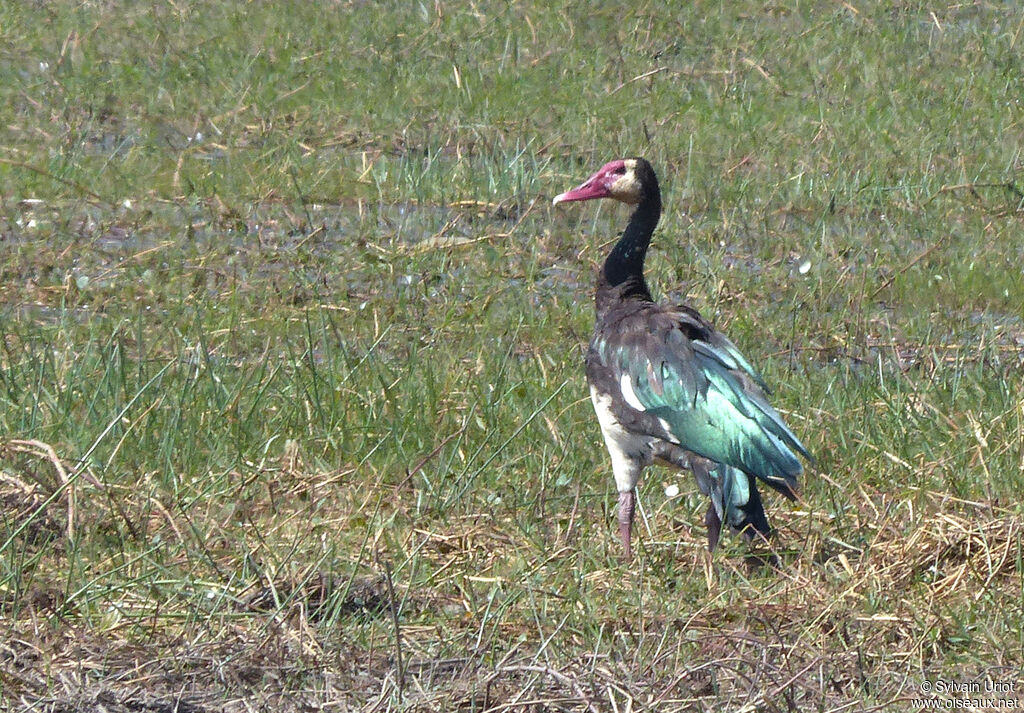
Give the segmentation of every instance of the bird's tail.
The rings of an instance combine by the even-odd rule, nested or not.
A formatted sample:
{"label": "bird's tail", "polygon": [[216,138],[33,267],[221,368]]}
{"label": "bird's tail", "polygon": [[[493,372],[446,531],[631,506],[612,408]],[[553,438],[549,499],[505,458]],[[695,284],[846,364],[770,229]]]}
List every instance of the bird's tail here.
{"label": "bird's tail", "polygon": [[739,532],[749,541],[760,535],[767,539],[772,531],[768,523],[754,478],[741,470],[727,465],[717,464],[711,468],[698,468],[694,470],[700,488],[712,501],[706,516],[708,531],[709,549],[714,550],[717,545],[723,523],[729,525],[734,531]]}

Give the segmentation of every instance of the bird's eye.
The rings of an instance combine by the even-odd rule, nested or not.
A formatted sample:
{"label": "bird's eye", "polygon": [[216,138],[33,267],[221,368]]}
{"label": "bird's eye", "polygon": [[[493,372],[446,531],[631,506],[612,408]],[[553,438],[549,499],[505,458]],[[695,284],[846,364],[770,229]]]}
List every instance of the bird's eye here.
{"label": "bird's eye", "polygon": [[625,166],[618,166],[613,172],[613,174],[618,175],[624,175],[626,171],[626,170]]}

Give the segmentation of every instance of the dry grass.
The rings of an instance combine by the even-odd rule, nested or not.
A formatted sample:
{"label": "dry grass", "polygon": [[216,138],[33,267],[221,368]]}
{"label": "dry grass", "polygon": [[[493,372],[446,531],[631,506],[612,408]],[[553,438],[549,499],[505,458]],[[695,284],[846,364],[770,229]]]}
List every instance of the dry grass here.
{"label": "dry grass", "polygon": [[[311,564],[263,570],[263,578],[229,588],[202,626],[162,611],[155,595],[126,588],[105,603],[120,614],[101,626],[76,623],[75,605],[54,588],[34,587],[0,652],[4,694],[31,710],[194,711],[228,710],[493,711],[900,710],[919,697],[919,682],[947,675],[949,655],[960,647],[964,680],[1014,680],[1019,670],[1019,640],[974,657],[972,639],[985,638],[988,622],[957,619],[983,598],[989,608],[1020,608],[1021,535],[1024,521],[1020,514],[931,493],[905,501],[860,488],[850,529],[857,541],[841,542],[824,514],[800,509],[779,518],[785,541],[802,543],[784,554],[782,571],[749,570],[736,555],[708,559],[698,530],[665,513],[651,513],[654,529],[675,531],[669,541],[646,541],[639,567],[594,568],[582,575],[587,597],[526,586],[528,597],[515,598],[520,585],[500,575],[502,562],[516,556],[543,581],[565,582],[552,572],[572,566],[580,551],[558,532],[553,548],[542,550],[524,539],[513,521],[482,513],[456,518],[441,532],[417,527],[407,513],[391,512],[389,531],[370,530],[365,576],[348,577],[324,573]],[[47,515],[36,519],[37,537],[66,537],[66,509],[33,474],[7,471],[0,494],[7,509],[26,513],[43,505]],[[420,565],[431,568],[415,587],[394,581],[392,561],[380,543],[389,540],[418,554]],[[254,522],[267,536],[292,530],[302,508],[252,502]],[[391,486],[335,501],[337,527],[350,528],[369,502],[395,499]],[[291,471],[292,488],[273,495],[284,503],[296,503],[303,489],[333,490],[339,474]],[[654,591],[675,586],[659,572],[669,558],[706,580],[703,587],[681,591],[675,603]],[[188,539],[186,522],[166,511],[148,526],[171,537]],[[90,484],[85,519],[113,517]],[[197,530],[216,532],[213,522]],[[223,552],[225,567],[235,555]]]}

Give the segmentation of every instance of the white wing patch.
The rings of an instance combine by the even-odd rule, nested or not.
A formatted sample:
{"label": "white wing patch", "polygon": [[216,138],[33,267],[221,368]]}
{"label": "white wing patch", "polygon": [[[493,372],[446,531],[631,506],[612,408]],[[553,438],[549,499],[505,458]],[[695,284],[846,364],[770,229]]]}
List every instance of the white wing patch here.
{"label": "white wing patch", "polygon": [[673,443],[679,445],[679,441],[676,438],[672,431],[671,426],[665,419],[659,417],[658,420],[659,423],[669,437],[669,440]]}
{"label": "white wing patch", "polygon": [[642,412],[646,411],[646,407],[641,403],[634,390],[628,374],[622,374],[620,381],[620,388],[624,399],[628,405],[637,410]]}

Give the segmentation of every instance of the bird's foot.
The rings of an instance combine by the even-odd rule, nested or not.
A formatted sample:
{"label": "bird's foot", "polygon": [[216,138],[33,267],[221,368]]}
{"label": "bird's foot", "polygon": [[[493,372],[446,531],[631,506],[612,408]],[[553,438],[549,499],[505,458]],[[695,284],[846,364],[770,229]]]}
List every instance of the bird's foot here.
{"label": "bird's foot", "polygon": [[775,534],[773,529],[763,533],[749,526],[741,533],[749,548],[757,547],[757,551],[750,551],[744,559],[749,572],[753,573],[768,567],[777,570],[782,570],[782,564],[775,547]]}

